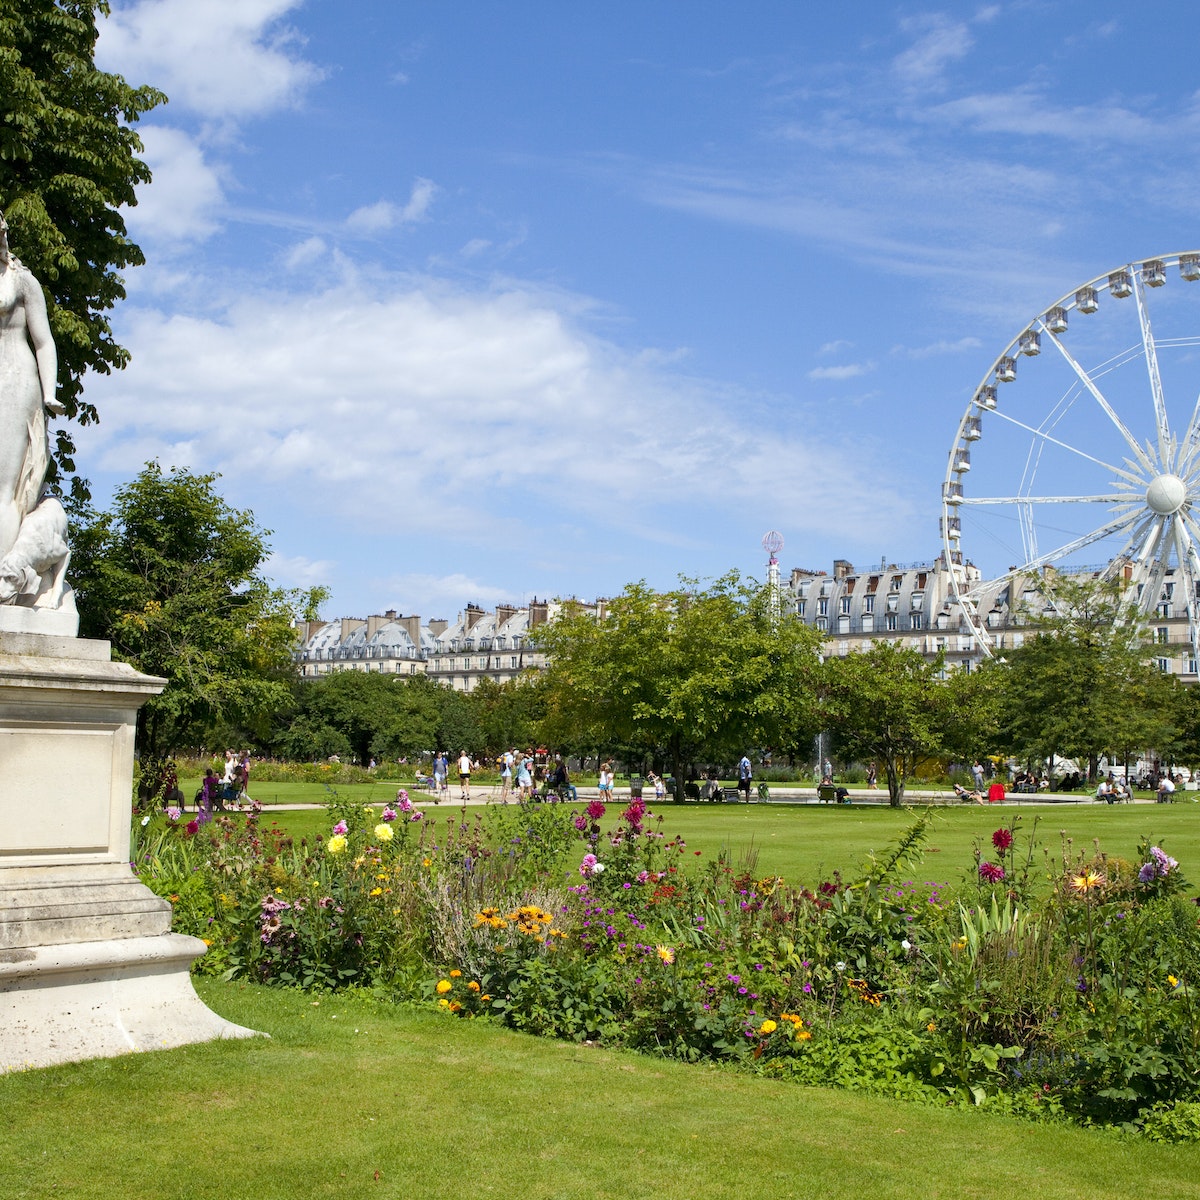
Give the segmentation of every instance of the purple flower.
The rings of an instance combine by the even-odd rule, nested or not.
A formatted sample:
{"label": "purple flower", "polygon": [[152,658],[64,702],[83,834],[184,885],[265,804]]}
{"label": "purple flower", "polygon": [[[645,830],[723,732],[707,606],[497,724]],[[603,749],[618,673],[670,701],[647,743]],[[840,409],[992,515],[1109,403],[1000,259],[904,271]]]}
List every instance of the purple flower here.
{"label": "purple flower", "polygon": [[332,835],[346,835],[348,832],[348,827],[347,823],[344,819],[338,821],[332,829]]}
{"label": "purple flower", "polygon": [[381,815],[384,822],[391,822],[397,819],[397,811],[389,805],[384,807]]}
{"label": "purple flower", "polygon": [[985,861],[980,864],[979,869],[979,875],[981,880],[985,882],[995,883],[1005,879],[1005,872],[1002,866]]}
{"label": "purple flower", "polygon": [[415,822],[419,821],[423,819],[423,813],[417,811],[413,811],[410,817],[410,821]]}
{"label": "purple flower", "polygon": [[1138,875],[1139,883],[1147,884],[1153,881],[1157,876],[1156,864],[1153,862],[1147,862],[1141,868]]}
{"label": "purple flower", "polygon": [[1158,877],[1164,877],[1172,870],[1178,866],[1178,861],[1168,855],[1158,847],[1151,847],[1150,853],[1157,870]]}

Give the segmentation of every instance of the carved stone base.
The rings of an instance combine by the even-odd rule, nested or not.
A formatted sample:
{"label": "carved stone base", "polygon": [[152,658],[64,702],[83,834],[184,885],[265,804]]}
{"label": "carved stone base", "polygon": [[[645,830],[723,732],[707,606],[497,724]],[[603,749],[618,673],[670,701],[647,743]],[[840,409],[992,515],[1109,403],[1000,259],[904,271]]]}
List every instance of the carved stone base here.
{"label": "carved stone base", "polygon": [[26,632],[6,632],[0,624],[0,1072],[226,1037],[245,1037],[254,1032],[228,1023],[206,1008],[192,989],[188,967],[205,949],[203,941],[170,933],[171,907],[134,877],[129,862],[134,734],[137,709],[165,683],[110,660],[108,643]]}
{"label": "carved stone base", "polygon": [[172,933],[157,936],[75,943],[0,951],[0,1073],[125,1053],[169,1048],[216,1039],[254,1037],[255,1031],[232,1024],[211,1011],[197,998],[189,974],[190,963],[206,949],[201,940]]}

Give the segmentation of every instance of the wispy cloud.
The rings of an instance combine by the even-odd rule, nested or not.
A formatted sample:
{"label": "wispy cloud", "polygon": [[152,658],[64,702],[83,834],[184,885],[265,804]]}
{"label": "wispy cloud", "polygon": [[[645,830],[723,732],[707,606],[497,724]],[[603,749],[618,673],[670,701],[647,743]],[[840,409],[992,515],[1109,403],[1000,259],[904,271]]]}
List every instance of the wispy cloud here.
{"label": "wispy cloud", "polygon": [[849,364],[814,368],[807,373],[807,377],[813,380],[840,381],[859,377],[876,369],[874,363],[864,363],[862,364]]}

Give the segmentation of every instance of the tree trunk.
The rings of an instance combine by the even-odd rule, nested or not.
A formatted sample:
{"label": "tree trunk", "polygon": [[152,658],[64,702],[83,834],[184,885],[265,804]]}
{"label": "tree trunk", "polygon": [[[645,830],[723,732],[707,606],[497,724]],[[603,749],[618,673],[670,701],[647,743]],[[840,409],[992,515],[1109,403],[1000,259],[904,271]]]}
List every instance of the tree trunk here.
{"label": "tree trunk", "polygon": [[885,757],[885,770],[887,779],[889,798],[889,806],[898,808],[902,805],[905,783],[903,776],[899,772],[895,756],[888,753]]}

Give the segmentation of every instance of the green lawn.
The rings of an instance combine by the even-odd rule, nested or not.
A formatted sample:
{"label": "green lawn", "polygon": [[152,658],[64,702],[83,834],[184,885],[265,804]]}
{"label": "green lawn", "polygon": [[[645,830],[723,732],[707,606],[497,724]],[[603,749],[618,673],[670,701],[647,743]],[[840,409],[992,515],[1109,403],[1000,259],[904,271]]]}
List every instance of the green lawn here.
{"label": "green lawn", "polygon": [[[836,868],[845,873],[855,870],[871,851],[881,855],[913,818],[909,812],[881,807],[830,807],[811,805],[665,805],[655,811],[663,815],[662,830],[670,837],[681,833],[687,841],[688,861],[695,862],[694,851],[700,850],[702,863],[727,847],[735,864],[756,853],[755,873],[780,875],[794,883],[814,884]],[[1063,831],[1074,840],[1074,846],[1090,852],[1095,838],[1106,853],[1133,859],[1140,836],[1162,840],[1190,878],[1200,885],[1200,806],[1180,803],[1169,805],[1108,806],[1091,804],[1046,806],[966,806],[938,808],[924,863],[912,873],[921,880],[948,881],[957,878],[971,862],[975,838],[989,846],[992,831],[1020,814],[1020,828],[1031,829],[1037,816],[1039,840],[1051,853],[1059,854]],[[322,809],[266,814],[297,837],[329,833],[329,820]],[[461,807],[421,805],[432,822],[460,819]]]}
{"label": "green lawn", "polygon": [[82,1200],[304,1200],[318,1197],[446,1200],[456,1196],[686,1200],[748,1197],[990,1197],[1026,1193],[1047,1200],[1144,1195],[1200,1198],[1200,1147],[1163,1146],[1067,1127],[1038,1126],[968,1111],[934,1109],[565,1043],[535,1039],[489,1024],[347,1000],[201,981],[205,1000],[230,1019],[271,1033],[271,1040],[218,1043],[1,1077],[0,1200],[59,1196]]}

